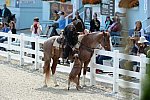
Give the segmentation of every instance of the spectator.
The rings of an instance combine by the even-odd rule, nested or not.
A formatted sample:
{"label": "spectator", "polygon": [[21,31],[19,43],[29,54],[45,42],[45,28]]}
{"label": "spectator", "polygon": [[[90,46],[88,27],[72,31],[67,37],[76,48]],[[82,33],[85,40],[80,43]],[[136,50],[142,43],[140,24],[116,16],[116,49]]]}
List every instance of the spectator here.
{"label": "spectator", "polygon": [[142,29],[142,25],[141,21],[136,21],[135,26],[136,24],[135,29],[131,30],[133,31],[130,30],[129,36],[132,37],[136,37],[147,36],[145,35],[145,31],[146,30]]}
{"label": "spectator", "polygon": [[8,22],[9,17],[11,17],[11,12],[7,7],[5,3],[3,6],[4,7],[2,11],[2,20],[3,24],[4,22]]}
{"label": "spectator", "polygon": [[108,31],[109,31],[111,36],[120,36],[121,34],[120,35],[122,28],[122,26],[120,22],[120,18],[118,17],[114,17],[113,20],[114,20],[113,24],[109,27]]}
{"label": "spectator", "polygon": [[97,18],[97,14],[95,13],[94,12],[93,18],[90,22],[90,32],[92,32],[101,31],[99,30],[100,28],[100,22]]}
{"label": "spectator", "polygon": [[65,28],[66,20],[65,19],[65,15],[64,17],[65,13],[61,11],[58,12],[58,13],[60,17],[57,21],[59,25],[59,29],[61,30]]}
{"label": "spectator", "polygon": [[[9,25],[10,27],[10,31],[11,29],[12,34],[16,34],[15,22],[13,21],[11,21]],[[15,41],[15,38],[12,38],[12,42]]]}
{"label": "spectator", "polygon": [[113,23],[111,19],[110,20],[110,16],[107,16],[105,22],[105,30],[108,30],[109,28]]}
{"label": "spectator", "polygon": [[[30,29],[32,33],[31,36],[32,37],[34,37],[39,36],[42,31],[42,27],[39,22],[39,18],[37,17],[35,17],[33,21],[33,25],[31,25],[31,29]],[[35,42],[31,42],[32,48],[34,51],[35,49]],[[32,54],[32,58],[35,58],[35,56],[36,55]]]}
{"label": "spectator", "polygon": [[77,32],[84,32],[85,27],[84,24],[84,23],[80,16],[78,11],[76,11],[75,14],[76,15],[74,19],[73,20],[73,24],[75,25]]}
{"label": "spectator", "polygon": [[5,26],[2,28],[2,32],[8,33],[10,29],[8,26],[10,26],[6,23],[2,24]]}
{"label": "spectator", "polygon": [[[2,24],[5,26],[2,28],[2,32],[8,33],[10,29],[9,28],[7,23]],[[3,42],[7,41],[7,37],[1,36],[0,37],[0,43],[5,43]],[[7,50],[5,48],[1,47],[0,48],[2,50]]]}

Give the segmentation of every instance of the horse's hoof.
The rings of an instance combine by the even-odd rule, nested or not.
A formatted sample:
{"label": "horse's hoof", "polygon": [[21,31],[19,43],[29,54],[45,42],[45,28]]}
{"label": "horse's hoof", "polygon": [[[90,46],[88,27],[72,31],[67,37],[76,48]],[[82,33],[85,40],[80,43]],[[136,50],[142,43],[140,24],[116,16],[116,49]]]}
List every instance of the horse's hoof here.
{"label": "horse's hoof", "polygon": [[76,88],[79,92],[79,86],[76,86]]}
{"label": "horse's hoof", "polygon": [[56,84],[55,87],[58,87],[60,85]]}
{"label": "horse's hoof", "polygon": [[42,86],[45,87],[47,87],[47,85]]}
{"label": "horse's hoof", "polygon": [[78,89],[83,89],[83,87],[79,86],[78,85]]}

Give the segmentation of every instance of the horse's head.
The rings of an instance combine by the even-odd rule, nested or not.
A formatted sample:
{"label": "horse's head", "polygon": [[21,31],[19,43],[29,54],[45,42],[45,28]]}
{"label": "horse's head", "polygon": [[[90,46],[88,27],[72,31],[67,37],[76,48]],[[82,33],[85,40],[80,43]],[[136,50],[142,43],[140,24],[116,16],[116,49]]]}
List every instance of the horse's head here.
{"label": "horse's head", "polygon": [[98,34],[100,34],[100,36],[99,40],[98,40],[102,47],[106,50],[110,51],[111,49],[110,43],[111,45],[110,40],[110,33],[108,32],[103,32]]}

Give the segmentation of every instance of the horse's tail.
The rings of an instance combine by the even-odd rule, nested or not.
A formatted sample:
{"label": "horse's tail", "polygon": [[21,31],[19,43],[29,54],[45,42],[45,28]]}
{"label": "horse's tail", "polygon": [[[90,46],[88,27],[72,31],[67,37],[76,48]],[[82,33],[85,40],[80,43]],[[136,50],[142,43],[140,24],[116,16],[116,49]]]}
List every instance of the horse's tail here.
{"label": "horse's tail", "polygon": [[48,60],[44,62],[43,73],[44,74],[45,74],[46,81],[47,80],[51,79],[50,78],[50,60]]}

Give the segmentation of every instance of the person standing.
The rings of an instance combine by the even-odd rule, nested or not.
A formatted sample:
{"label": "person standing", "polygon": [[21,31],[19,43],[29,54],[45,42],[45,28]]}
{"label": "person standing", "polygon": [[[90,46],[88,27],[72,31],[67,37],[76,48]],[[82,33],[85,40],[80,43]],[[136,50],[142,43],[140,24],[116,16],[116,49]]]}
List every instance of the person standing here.
{"label": "person standing", "polygon": [[[35,37],[34,38],[37,36],[39,36],[42,31],[42,27],[39,22],[39,18],[37,17],[35,17],[33,21],[33,25],[31,25],[31,27],[30,31],[32,32],[31,37]],[[35,50],[35,42],[31,42],[32,49]],[[32,58],[35,58],[35,54],[32,54]]]}
{"label": "person standing", "polygon": [[113,22],[110,18],[110,16],[107,16],[105,22],[105,30],[108,30],[111,25],[113,24]]}
{"label": "person standing", "polygon": [[[13,33],[11,34],[16,34],[15,22],[13,21],[12,20],[9,24],[11,32]],[[15,41],[15,38],[12,38],[12,42]]]}
{"label": "person standing", "polygon": [[60,17],[59,18],[57,21],[59,25],[58,29],[59,28],[61,30],[65,28],[66,20],[65,19],[65,15],[64,17],[65,13],[61,11],[58,12],[58,13]]}
{"label": "person standing", "polygon": [[84,23],[81,17],[80,16],[78,11],[76,11],[75,14],[75,18],[73,20],[73,24],[75,25],[77,33],[78,32],[84,32],[85,27],[84,24]]}
{"label": "person standing", "polygon": [[100,31],[100,22],[97,18],[97,14],[95,13],[94,12],[93,18],[90,22],[90,32],[93,32]]}
{"label": "person standing", "polygon": [[3,6],[4,8],[2,10],[2,20],[3,24],[4,22],[8,22],[8,20],[11,16],[11,12],[7,7],[5,3]]}

